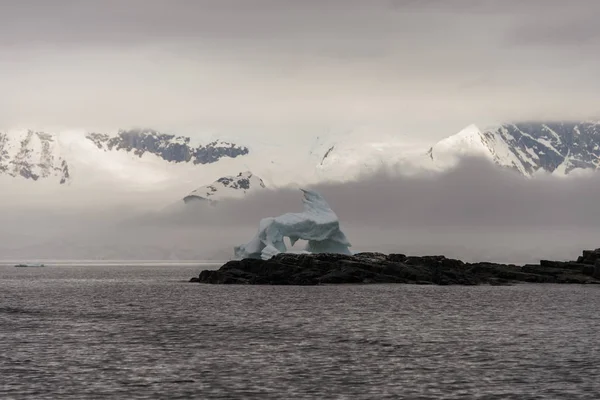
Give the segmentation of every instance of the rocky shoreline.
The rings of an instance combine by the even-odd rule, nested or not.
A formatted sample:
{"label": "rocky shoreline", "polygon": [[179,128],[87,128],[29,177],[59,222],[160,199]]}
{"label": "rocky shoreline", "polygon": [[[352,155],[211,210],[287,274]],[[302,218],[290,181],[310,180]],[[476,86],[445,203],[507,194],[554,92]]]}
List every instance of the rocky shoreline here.
{"label": "rocky shoreline", "polygon": [[576,261],[567,262],[543,260],[538,264],[530,264],[522,266],[482,262],[478,263],[469,263],[440,256],[411,257],[401,254],[361,253],[350,256],[338,254],[280,254],[268,260],[248,259],[229,261],[217,270],[203,270],[197,278],[192,278],[190,282],[213,284],[291,285],[351,284],[388,283],[454,285],[505,285],[523,282],[536,283],[600,284],[600,249],[585,251]]}

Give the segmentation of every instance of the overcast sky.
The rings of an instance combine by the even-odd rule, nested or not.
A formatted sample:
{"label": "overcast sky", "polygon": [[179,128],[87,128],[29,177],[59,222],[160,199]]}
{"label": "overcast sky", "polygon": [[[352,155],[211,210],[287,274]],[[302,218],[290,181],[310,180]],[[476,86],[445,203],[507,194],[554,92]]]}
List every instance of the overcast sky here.
{"label": "overcast sky", "polygon": [[598,101],[600,60],[599,0],[279,0],[0,0],[0,127],[112,129],[133,126],[148,126],[185,133],[217,132],[274,137],[281,141],[293,136],[312,135],[323,129],[351,129],[354,125],[407,138],[407,142],[427,143],[451,134],[472,122],[483,124],[504,120],[533,119],[597,118],[600,113]]}

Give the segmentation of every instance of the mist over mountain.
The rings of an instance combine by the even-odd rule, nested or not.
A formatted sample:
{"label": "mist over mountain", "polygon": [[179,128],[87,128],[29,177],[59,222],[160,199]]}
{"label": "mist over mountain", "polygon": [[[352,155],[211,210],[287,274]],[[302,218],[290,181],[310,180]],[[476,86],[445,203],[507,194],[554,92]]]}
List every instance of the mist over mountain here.
{"label": "mist over mountain", "polygon": [[[567,178],[546,174],[527,177],[510,168],[499,168],[484,157],[466,158],[445,172],[403,176],[395,168],[381,169],[374,174],[364,174],[357,181],[321,183],[309,186],[323,194],[336,213],[355,250],[410,253],[415,254],[443,254],[468,260],[485,259],[502,262],[529,262],[541,258],[563,259],[575,256],[584,247],[594,247],[600,237],[600,214],[596,212],[600,189],[600,174],[577,175]],[[1,223],[5,227],[0,238],[0,253],[3,259],[27,258],[146,259],[225,259],[232,256],[232,246],[246,241],[256,232],[260,218],[301,210],[300,191],[296,188],[268,188],[237,199],[223,199],[211,206],[199,201],[176,209],[141,210],[126,201],[121,207],[105,208],[101,213],[95,206],[57,213],[53,208],[13,208],[8,211],[3,207],[0,213]]]}
{"label": "mist over mountain", "polygon": [[0,181],[4,190],[0,203],[0,258],[183,259],[221,259],[231,257],[233,245],[245,242],[254,233],[261,218],[300,210],[299,187],[313,188],[323,193],[346,227],[356,250],[415,253],[442,253],[465,259],[490,258],[499,261],[531,261],[546,254],[553,259],[578,252],[584,244],[594,248],[600,222],[595,206],[600,196],[597,168],[600,155],[600,124],[592,122],[542,122],[534,123],[502,124],[482,129],[473,125],[427,148],[407,151],[399,139],[385,135],[329,134],[303,140],[304,145],[247,140],[243,144],[211,137],[204,140],[149,130],[123,130],[111,135],[74,132],[45,133],[30,131],[9,131],[0,135]]}
{"label": "mist over mountain", "polygon": [[29,130],[0,132],[0,180],[17,192],[25,185],[22,180],[40,183],[47,190],[56,191],[55,185],[70,186],[73,191],[95,191],[106,186],[109,191],[145,191],[160,194],[174,189],[185,193],[244,172],[259,177],[265,186],[275,188],[296,184],[307,185],[330,181],[341,182],[356,180],[362,175],[376,172],[383,167],[403,166],[399,173],[406,175],[426,173],[430,171],[443,172],[453,167],[464,157],[485,157],[499,166],[512,169],[526,176],[542,173],[565,175],[598,169],[600,153],[600,124],[596,122],[536,122],[501,124],[482,129],[472,125],[426,148],[407,148],[401,138],[367,131],[308,135],[302,143],[288,143],[280,141],[263,142],[247,137],[242,144],[213,137],[194,138],[146,129],[121,130],[114,134],[77,131],[46,132]]}

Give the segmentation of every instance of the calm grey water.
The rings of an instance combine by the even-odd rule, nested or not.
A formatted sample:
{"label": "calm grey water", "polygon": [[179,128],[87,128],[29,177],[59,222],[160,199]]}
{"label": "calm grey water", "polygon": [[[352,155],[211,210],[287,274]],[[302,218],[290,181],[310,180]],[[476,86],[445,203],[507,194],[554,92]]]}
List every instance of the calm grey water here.
{"label": "calm grey water", "polygon": [[67,266],[22,269],[0,266],[0,397],[45,399],[120,398],[372,398],[442,399],[600,399],[600,287],[580,286],[446,287],[392,285],[307,287],[245,287],[198,285],[185,282],[202,268],[190,266],[149,266],[125,267],[104,265],[83,267]]}

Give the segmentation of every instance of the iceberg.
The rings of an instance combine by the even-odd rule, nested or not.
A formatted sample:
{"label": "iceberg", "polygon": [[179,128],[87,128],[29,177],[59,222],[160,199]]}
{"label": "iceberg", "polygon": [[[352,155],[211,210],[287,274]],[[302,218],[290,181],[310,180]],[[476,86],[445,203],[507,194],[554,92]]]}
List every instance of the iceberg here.
{"label": "iceberg", "polygon": [[288,213],[275,217],[264,218],[260,221],[258,232],[252,240],[246,244],[234,247],[235,257],[239,259],[250,258],[267,260],[277,254],[288,252],[283,238],[288,237],[292,246],[299,240],[307,240],[306,253],[334,253],[351,255],[350,244],[345,234],[341,231],[338,218],[324,198],[318,192],[301,189],[303,196],[304,211],[300,213]]}

